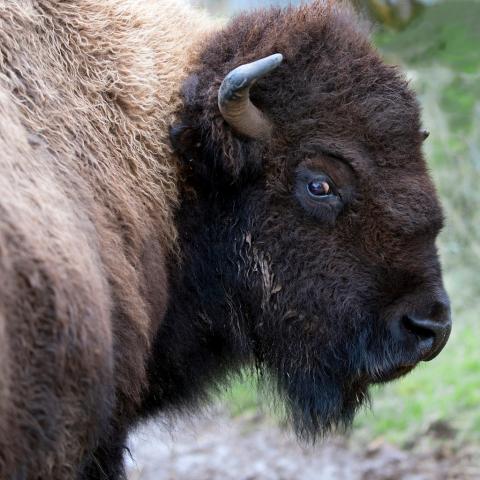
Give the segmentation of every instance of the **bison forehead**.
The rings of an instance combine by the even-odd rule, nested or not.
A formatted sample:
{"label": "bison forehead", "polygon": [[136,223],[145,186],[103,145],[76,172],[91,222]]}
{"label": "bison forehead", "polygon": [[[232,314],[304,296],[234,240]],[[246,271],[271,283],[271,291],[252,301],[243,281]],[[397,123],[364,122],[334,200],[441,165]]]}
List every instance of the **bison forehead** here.
{"label": "bison forehead", "polygon": [[[329,137],[338,142],[355,142],[363,149],[371,152],[377,163],[402,165],[412,160],[411,150],[417,148],[421,142],[419,134],[420,126],[418,105],[405,80],[396,68],[384,64],[359,26],[358,19],[343,7],[332,6],[332,2],[315,2],[302,8],[272,9],[240,16],[206,43],[194,69],[196,82],[195,93],[186,100],[193,112],[201,112],[201,122],[206,126],[207,134],[219,138],[228,137],[228,128],[221,120],[217,105],[218,86],[227,73],[238,66],[277,52],[283,53],[284,62],[275,72],[258,81],[251,93],[252,100],[273,122],[276,135],[286,145],[298,146],[311,139]],[[209,129],[213,123],[216,129]]]}
{"label": "bison forehead", "polygon": [[[300,144],[307,141],[328,139],[342,149],[351,150],[366,160],[367,157],[374,159],[378,166],[404,166],[418,159],[421,146],[419,109],[413,93],[409,90],[406,82],[396,69],[386,66],[379,60],[374,52],[370,52],[350,63],[348,58],[340,56],[338,60],[339,66],[334,69],[329,69],[324,64],[321,50],[314,55],[315,61],[314,65],[306,65],[301,75],[293,70],[284,73],[280,84],[268,92],[269,98],[264,100],[271,102],[264,107],[269,112],[277,128],[277,135],[283,137],[291,144]],[[287,89],[296,93],[288,95]],[[302,71],[300,59],[298,69]],[[343,68],[342,62],[348,63]]]}

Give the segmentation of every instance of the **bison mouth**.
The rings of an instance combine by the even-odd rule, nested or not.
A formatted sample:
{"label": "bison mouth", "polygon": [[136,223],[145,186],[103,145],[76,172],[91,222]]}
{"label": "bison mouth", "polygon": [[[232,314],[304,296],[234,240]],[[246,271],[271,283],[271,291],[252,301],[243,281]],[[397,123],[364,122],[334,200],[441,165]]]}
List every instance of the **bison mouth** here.
{"label": "bison mouth", "polygon": [[373,383],[379,384],[386,383],[399,378],[405,375],[411,371],[415,368],[416,364],[409,364],[407,365],[400,365],[386,370],[378,373],[373,379]]}

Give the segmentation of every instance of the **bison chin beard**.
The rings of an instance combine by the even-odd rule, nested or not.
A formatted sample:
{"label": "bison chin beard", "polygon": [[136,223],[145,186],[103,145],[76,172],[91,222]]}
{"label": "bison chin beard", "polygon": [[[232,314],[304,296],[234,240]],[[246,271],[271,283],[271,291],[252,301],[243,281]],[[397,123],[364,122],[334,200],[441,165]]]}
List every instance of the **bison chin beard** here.
{"label": "bison chin beard", "polygon": [[350,339],[343,344],[340,339],[327,345],[317,345],[309,351],[300,349],[301,343],[290,337],[290,341],[275,349],[276,353],[271,352],[273,342],[267,342],[270,346],[269,354],[262,358],[263,371],[269,371],[269,382],[285,407],[286,414],[298,437],[311,443],[333,430],[344,430],[350,427],[357,411],[364,405],[369,406],[370,402],[368,391],[369,385],[387,381],[396,377],[385,378],[384,373],[395,371],[398,364],[398,359],[404,356],[399,346],[388,335],[385,329],[369,327],[376,322],[368,321],[358,321],[348,334],[341,337]]}
{"label": "bison chin beard", "polygon": [[356,413],[361,406],[369,403],[368,388],[368,381],[364,378],[346,378],[344,374],[323,371],[318,373],[304,371],[300,368],[296,369],[283,368],[275,373],[269,383],[273,383],[273,389],[280,398],[285,406],[285,411],[287,419],[294,429],[297,436],[302,440],[313,443],[318,438],[324,436],[333,430],[344,430],[350,427]]}
{"label": "bison chin beard", "polygon": [[278,378],[279,391],[284,392],[289,419],[298,437],[307,441],[315,441],[317,437],[321,437],[335,429],[345,430],[350,426],[358,409],[368,400],[367,383],[359,380],[350,382],[343,382],[328,376],[317,377],[309,376],[300,372],[292,374],[284,374]]}

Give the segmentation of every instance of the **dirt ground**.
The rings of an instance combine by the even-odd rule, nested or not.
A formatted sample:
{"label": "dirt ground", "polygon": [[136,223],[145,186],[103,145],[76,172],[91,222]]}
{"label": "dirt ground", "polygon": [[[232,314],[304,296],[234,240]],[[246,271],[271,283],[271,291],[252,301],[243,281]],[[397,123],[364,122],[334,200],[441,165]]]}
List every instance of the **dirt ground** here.
{"label": "dirt ground", "polygon": [[159,423],[146,425],[130,438],[131,457],[127,459],[129,480],[454,480],[469,480],[480,479],[480,452],[467,448],[453,452],[444,446],[430,449],[421,448],[405,451],[379,440],[363,446],[359,445],[354,446],[351,441],[341,437],[330,439],[314,447],[301,446],[292,435],[259,415],[232,419],[222,408],[196,419],[178,421],[173,429]]}

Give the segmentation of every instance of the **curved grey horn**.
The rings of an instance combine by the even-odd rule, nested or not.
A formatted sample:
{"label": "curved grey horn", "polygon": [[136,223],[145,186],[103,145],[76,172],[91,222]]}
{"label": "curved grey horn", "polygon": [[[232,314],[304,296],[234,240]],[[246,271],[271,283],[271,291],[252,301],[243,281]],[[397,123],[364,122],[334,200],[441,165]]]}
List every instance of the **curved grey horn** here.
{"label": "curved grey horn", "polygon": [[218,103],[220,111],[225,119],[235,131],[248,137],[257,139],[268,138],[271,133],[272,125],[262,112],[251,103],[249,96],[250,89],[256,81],[279,66],[283,60],[283,56],[278,53],[259,60],[246,64],[240,66],[231,71],[224,79],[220,87],[218,94]]}

